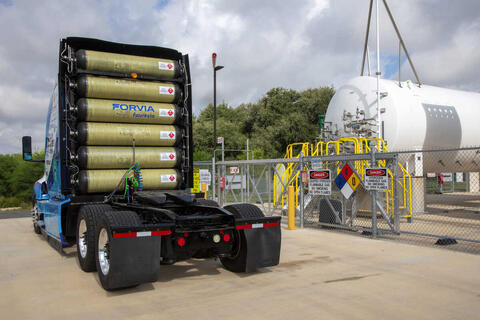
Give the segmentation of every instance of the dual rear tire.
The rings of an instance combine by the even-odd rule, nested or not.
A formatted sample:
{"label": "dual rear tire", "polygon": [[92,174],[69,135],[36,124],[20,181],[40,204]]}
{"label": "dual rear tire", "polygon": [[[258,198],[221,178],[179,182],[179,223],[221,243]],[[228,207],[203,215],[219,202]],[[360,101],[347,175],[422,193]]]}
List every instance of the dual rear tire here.
{"label": "dual rear tire", "polygon": [[96,270],[96,262],[95,258],[96,254],[96,228],[98,219],[103,213],[112,209],[110,205],[102,204],[97,204],[93,205],[86,205],[81,207],[78,214],[76,235],[77,253],[79,264],[82,270],[86,272],[91,272]]}
{"label": "dual rear tire", "polygon": [[77,222],[77,256],[81,269],[86,272],[91,272],[97,270],[99,278],[103,288],[107,290],[118,289],[118,284],[114,286],[112,283],[111,265],[119,262],[113,260],[110,256],[110,248],[112,241],[112,237],[111,226],[137,226],[141,224],[138,216],[135,212],[129,211],[114,211],[110,205],[102,204],[95,205],[90,205],[82,206],[79,212]]}

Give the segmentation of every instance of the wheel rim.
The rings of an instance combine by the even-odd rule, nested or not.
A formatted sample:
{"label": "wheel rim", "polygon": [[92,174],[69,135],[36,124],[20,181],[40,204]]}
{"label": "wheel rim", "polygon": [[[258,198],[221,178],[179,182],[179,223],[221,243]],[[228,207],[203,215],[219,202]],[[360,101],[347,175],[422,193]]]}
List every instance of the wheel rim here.
{"label": "wheel rim", "polygon": [[78,245],[81,257],[85,258],[87,254],[87,240],[86,242],[87,231],[86,220],[82,219],[79,224],[78,237]]}
{"label": "wheel rim", "polygon": [[108,253],[109,240],[107,231],[104,227],[100,231],[98,241],[98,255],[101,272],[105,275],[108,275],[110,265]]}

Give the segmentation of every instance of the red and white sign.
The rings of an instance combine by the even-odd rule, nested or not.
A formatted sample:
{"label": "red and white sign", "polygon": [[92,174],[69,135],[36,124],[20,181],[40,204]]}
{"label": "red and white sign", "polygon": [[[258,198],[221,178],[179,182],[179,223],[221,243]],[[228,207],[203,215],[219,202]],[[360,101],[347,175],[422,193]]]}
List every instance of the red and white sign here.
{"label": "red and white sign", "polygon": [[174,70],[174,64],[166,62],[158,61],[158,66],[159,70]]}
{"label": "red and white sign", "polygon": [[318,170],[314,171],[310,171],[309,176],[309,193],[313,195],[331,195],[331,175],[330,170]]}
{"label": "red and white sign", "polygon": [[159,86],[159,94],[162,95],[174,95],[175,91],[176,90],[172,87],[163,86]]}
{"label": "red and white sign", "polygon": [[388,180],[387,169],[385,168],[370,168],[365,170],[365,189],[367,190],[382,191],[388,190]]}
{"label": "red and white sign", "polygon": [[238,167],[230,167],[229,170],[230,174],[236,174],[240,172]]}
{"label": "red and white sign", "polygon": [[217,144],[221,144],[222,143],[224,138],[222,137],[217,137]]}
{"label": "red and white sign", "polygon": [[166,161],[175,160],[176,158],[176,154],[174,153],[166,152],[162,152],[160,156],[160,160],[162,161]]}
{"label": "red and white sign", "polygon": [[161,181],[162,183],[166,183],[175,182],[176,180],[176,176],[174,175],[166,174],[162,174],[161,177]]}
{"label": "red and white sign", "polygon": [[169,118],[174,117],[175,113],[174,109],[159,109],[159,117],[167,117]]}
{"label": "red and white sign", "polygon": [[310,174],[310,179],[330,179],[330,171],[328,170],[322,170],[320,171],[311,171]]}
{"label": "red and white sign", "polygon": [[175,132],[171,131],[160,131],[160,139],[173,140],[175,139]]}

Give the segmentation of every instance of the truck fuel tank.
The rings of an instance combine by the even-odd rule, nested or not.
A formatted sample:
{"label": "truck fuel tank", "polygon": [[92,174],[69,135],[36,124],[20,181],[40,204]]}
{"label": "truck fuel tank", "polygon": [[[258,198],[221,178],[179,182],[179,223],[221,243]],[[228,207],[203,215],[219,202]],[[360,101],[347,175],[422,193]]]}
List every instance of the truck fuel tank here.
{"label": "truck fuel tank", "polygon": [[180,149],[171,147],[135,147],[135,160],[134,157],[134,151],[132,147],[120,147],[116,146],[112,147],[102,146],[80,146],[77,152],[78,156],[78,162],[81,169],[128,169],[134,162],[139,163],[141,168],[173,168],[178,166],[181,162],[182,155]]}
{"label": "truck fuel tank", "polygon": [[131,124],[109,123],[86,122],[82,122],[77,126],[78,134],[78,142],[83,145],[129,146],[133,146],[133,138],[136,146],[175,146],[183,139],[179,128],[175,126],[169,125]]}
{"label": "truck fuel tank", "polygon": [[111,72],[128,74],[133,73],[144,75],[166,78],[175,78],[181,75],[181,70],[179,64],[173,60],[147,57],[139,56],[87,50],[77,50],[75,55],[79,68],[90,71]]}
{"label": "truck fuel tank", "polygon": [[182,95],[178,85],[169,82],[145,81],[130,79],[122,79],[88,75],[84,75],[79,77],[76,83],[76,91],[81,97],[111,99],[122,99],[136,101],[147,101],[169,103],[176,103]]}
{"label": "truck fuel tank", "polygon": [[107,122],[138,123],[165,124],[174,124],[180,117],[180,111],[178,107],[173,104],[158,103],[141,101],[114,100],[82,98],[77,101],[78,118],[82,121]]}
{"label": "truck fuel tank", "polygon": [[[79,172],[78,179],[78,187],[81,194],[92,193],[112,192],[120,180],[125,173],[125,170],[83,170]],[[173,169],[142,169],[141,171],[143,190],[171,190],[177,188],[177,186],[181,184],[181,176],[177,170]],[[124,182],[122,182],[120,188],[124,187]]]}

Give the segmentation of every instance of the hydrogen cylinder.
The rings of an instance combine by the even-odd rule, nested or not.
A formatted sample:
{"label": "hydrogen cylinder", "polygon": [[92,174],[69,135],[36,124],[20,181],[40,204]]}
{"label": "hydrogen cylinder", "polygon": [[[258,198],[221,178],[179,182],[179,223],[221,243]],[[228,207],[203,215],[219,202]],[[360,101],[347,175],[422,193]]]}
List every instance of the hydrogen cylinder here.
{"label": "hydrogen cylinder", "polygon": [[80,121],[107,122],[132,123],[168,124],[174,124],[180,116],[179,109],[173,104],[157,103],[141,101],[112,100],[102,99],[96,99],[82,98],[77,101],[78,117]]}
{"label": "hydrogen cylinder", "polygon": [[81,169],[124,169],[128,168],[134,163],[139,163],[141,168],[173,168],[178,166],[181,162],[181,150],[171,147],[135,147],[137,148],[129,147],[85,146],[80,146],[77,152],[78,156],[78,162]]}
{"label": "hydrogen cylinder", "polygon": [[145,81],[130,79],[122,79],[94,76],[86,75],[78,78],[76,85],[76,91],[80,96],[90,98],[117,99],[122,99],[136,101],[146,101],[170,103],[176,103],[181,95],[181,91],[177,85],[172,83],[153,81]]}
{"label": "hydrogen cylinder", "polygon": [[[125,170],[83,170],[79,172],[78,179],[78,185],[80,193],[101,193],[113,191],[116,186],[125,174]],[[177,170],[173,169],[142,169],[141,172],[143,190],[170,190],[174,189],[181,184],[181,176]],[[124,181],[121,182],[120,188],[124,187]]]}
{"label": "hydrogen cylinder", "polygon": [[79,68],[86,70],[93,71],[123,73],[127,74],[136,73],[139,75],[145,75],[166,78],[175,78],[179,76],[181,70],[177,62],[173,60],[130,55],[95,51],[89,50],[78,50],[76,53],[76,58]]}
{"label": "hydrogen cylinder", "polygon": [[179,128],[171,125],[131,124],[108,123],[82,122],[77,125],[78,135],[78,142],[83,145],[129,146],[133,146],[133,138],[135,141],[135,146],[176,146],[182,139]]}

